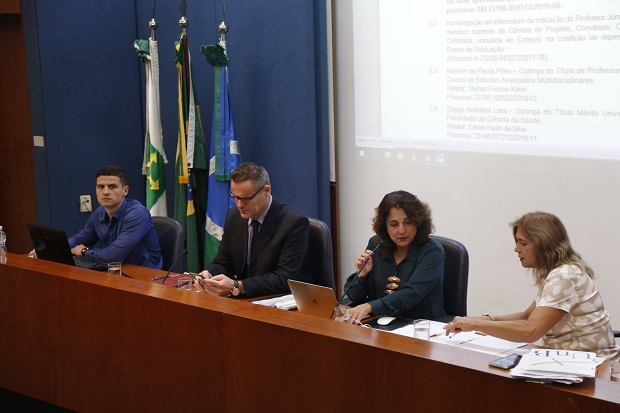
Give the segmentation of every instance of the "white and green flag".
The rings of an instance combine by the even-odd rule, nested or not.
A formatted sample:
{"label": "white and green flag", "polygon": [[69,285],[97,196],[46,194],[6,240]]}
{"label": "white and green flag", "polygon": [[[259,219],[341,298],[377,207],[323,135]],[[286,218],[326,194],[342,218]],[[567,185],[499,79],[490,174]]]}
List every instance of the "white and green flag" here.
{"label": "white and green flag", "polygon": [[146,177],[146,206],[150,211],[152,216],[167,216],[165,169],[164,165],[168,163],[163,146],[163,139],[160,112],[159,77],[159,69],[157,41],[151,39],[147,40],[135,40],[134,45],[140,59],[145,63],[146,75],[146,129],[142,172]]}

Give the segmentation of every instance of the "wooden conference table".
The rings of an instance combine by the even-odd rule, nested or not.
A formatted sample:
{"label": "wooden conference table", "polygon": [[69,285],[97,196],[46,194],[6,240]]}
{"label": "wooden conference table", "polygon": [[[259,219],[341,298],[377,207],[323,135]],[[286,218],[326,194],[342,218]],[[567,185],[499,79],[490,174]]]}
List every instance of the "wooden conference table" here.
{"label": "wooden conference table", "polygon": [[579,385],[534,384],[511,378],[505,372],[486,366],[495,356],[424,341],[235,300],[184,291],[146,281],[164,272],[126,265],[122,271],[136,278],[118,277],[8,253],[7,263],[0,266],[0,387],[81,412],[169,412],[173,411],[244,412],[262,411],[283,412],[449,411],[496,412],[551,411],[574,412],[620,412],[620,384],[604,378],[587,379]]}

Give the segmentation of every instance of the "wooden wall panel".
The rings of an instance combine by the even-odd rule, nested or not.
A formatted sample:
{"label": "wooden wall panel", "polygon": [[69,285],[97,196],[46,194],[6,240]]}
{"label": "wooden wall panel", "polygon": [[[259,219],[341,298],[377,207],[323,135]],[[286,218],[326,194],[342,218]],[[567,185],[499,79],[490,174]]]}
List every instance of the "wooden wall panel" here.
{"label": "wooden wall panel", "polygon": [[26,224],[37,222],[36,206],[33,145],[28,98],[28,83],[26,65],[26,57],[19,2],[18,0],[2,1],[0,8],[0,210],[0,223],[7,234],[9,252],[24,253],[31,249],[32,245],[26,229]]}

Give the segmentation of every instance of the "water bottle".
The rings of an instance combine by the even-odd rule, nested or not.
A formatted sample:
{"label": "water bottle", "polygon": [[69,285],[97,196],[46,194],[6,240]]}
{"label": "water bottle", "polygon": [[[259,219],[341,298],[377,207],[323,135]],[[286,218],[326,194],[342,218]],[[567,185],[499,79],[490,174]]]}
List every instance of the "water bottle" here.
{"label": "water bottle", "polygon": [[0,224],[0,263],[5,264],[6,262],[6,255],[7,251],[6,242],[7,237],[5,231],[4,233],[3,228]]}

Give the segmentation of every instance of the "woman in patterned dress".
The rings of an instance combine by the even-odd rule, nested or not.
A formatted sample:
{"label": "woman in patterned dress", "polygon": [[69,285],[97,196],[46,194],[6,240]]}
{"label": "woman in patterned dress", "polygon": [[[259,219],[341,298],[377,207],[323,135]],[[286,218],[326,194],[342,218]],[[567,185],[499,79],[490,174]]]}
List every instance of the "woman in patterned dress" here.
{"label": "woman in patterned dress", "polygon": [[604,307],[601,295],[593,280],[594,272],[571,246],[567,232],[559,218],[552,214],[543,212],[530,212],[510,224],[516,244],[514,251],[518,254],[522,267],[531,269],[538,287],[538,293],[535,299],[525,311],[506,315],[496,315],[486,314],[475,317],[457,317],[446,326],[446,333],[457,333],[461,331],[479,331],[500,338],[516,342],[534,342],[542,338],[542,345],[546,348],[586,351],[591,351],[600,356],[618,359],[620,350],[615,341],[610,321],[610,316]]}

